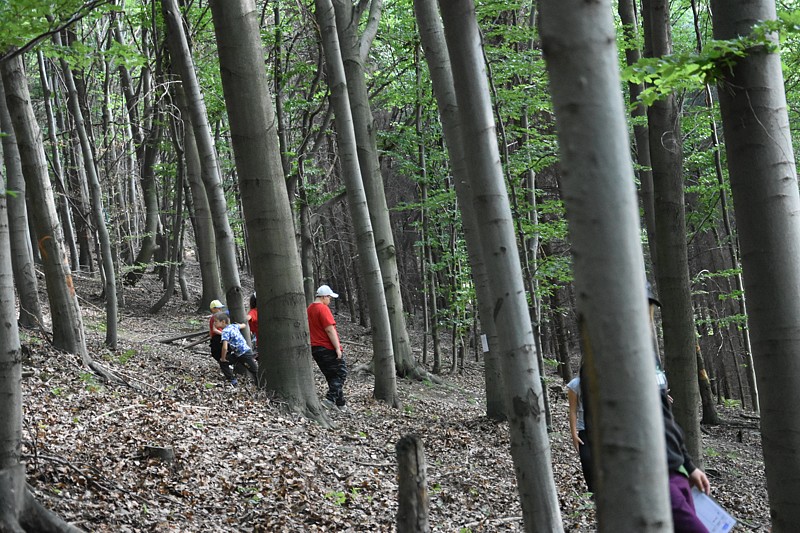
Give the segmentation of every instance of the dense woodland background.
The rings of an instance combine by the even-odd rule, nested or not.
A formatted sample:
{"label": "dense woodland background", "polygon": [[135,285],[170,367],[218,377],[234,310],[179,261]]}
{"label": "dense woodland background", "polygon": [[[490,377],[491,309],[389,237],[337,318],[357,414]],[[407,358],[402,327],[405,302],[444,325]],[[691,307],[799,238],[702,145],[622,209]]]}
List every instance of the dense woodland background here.
{"label": "dense woodland background", "polygon": [[[10,246],[2,270],[21,329],[23,346],[38,385],[26,385],[24,395],[70,396],[69,385],[45,386],[54,371],[39,352],[45,345],[79,355],[81,390],[107,384],[140,390],[143,402],[92,414],[96,421],[150,402],[182,402],[158,385],[160,356],[147,358],[139,371],[124,366],[159,339],[205,329],[203,314],[212,299],[225,299],[235,320],[242,320],[249,293],[262,295],[262,347],[290,336],[282,298],[299,281],[292,305],[305,307],[317,285],[327,283],[340,294],[336,312],[368,340],[344,339],[360,345],[354,384],[375,381],[375,397],[402,410],[409,393],[394,391],[394,377],[434,386],[451,408],[476,400],[484,407],[452,425],[476,424],[487,430],[509,417],[492,382],[501,373],[482,350],[482,333],[493,349],[500,345],[479,295],[492,271],[477,274],[469,237],[477,232],[475,206],[465,204],[446,119],[421,6],[410,1],[255,2],[266,85],[232,91],[238,72],[230,53],[236,36],[219,5],[202,1],[147,0],[46,2],[11,0],[0,6],[0,62],[5,98],[0,98],[0,119]],[[738,60],[763,49],[780,54],[791,148],[797,145],[800,16],[794,2],[764,3],[779,15],[744,38],[714,39],[710,4],[702,1],[623,1],[602,7],[613,18],[622,93],[641,218],[641,242],[647,274],[662,300],[659,337],[676,396],[676,414],[686,429],[693,454],[713,465],[719,443],[706,446],[710,428],[722,423],[756,447],[759,406],[736,219],[733,210],[718,86]],[[556,385],[572,379],[581,358],[580,332],[558,131],[545,58],[547,35],[538,2],[486,2],[474,5],[502,181],[508,200],[537,361],[546,428],[563,432],[563,406]],[[228,409],[253,411],[287,393],[268,381],[264,391],[250,391],[252,403],[216,390],[213,365],[191,351],[191,394],[220,393]],[[754,511],[724,495],[754,530],[768,526],[762,484]],[[488,376],[478,400],[444,392],[456,373],[473,385]],[[54,469],[81,471],[81,488],[109,489],[73,457]],[[82,527],[179,528],[143,519],[92,523],[84,518]],[[560,503],[591,513],[591,501],[559,484]],[[257,510],[238,510],[228,520],[271,531]],[[25,411],[25,460],[37,456],[37,429]],[[325,426],[332,422],[309,401],[291,397],[305,413]],[[56,486],[35,460],[27,473],[33,485]],[[500,528],[476,519],[451,522],[440,530],[466,526],[488,531]],[[263,128],[248,122],[266,101],[273,107]],[[77,413],[62,433],[69,443],[86,419]],[[370,491],[346,483],[341,506]],[[237,479],[225,489],[262,492],[257,483]],[[313,369],[288,357],[285,366],[301,366],[298,390]],[[275,141],[248,144],[250,127]],[[322,522],[319,528],[362,530],[362,526]],[[358,443],[370,431],[355,429],[342,440]],[[465,68],[452,58],[456,93]],[[81,512],[68,503],[56,506],[72,520]],[[285,478],[281,496],[303,491]],[[482,445],[466,443],[466,465]],[[152,499],[136,495],[136,514]],[[274,512],[305,513],[307,504]],[[329,54],[341,44],[339,68]],[[250,177],[259,171],[272,177],[261,183]],[[289,426],[316,431],[293,417]],[[517,510],[508,528],[523,527]],[[163,364],[181,367],[180,358],[164,358]],[[391,528],[391,512],[376,527]],[[189,520],[188,530],[210,526]],[[374,459],[379,470],[389,458]],[[214,491],[200,484],[191,491]]]}

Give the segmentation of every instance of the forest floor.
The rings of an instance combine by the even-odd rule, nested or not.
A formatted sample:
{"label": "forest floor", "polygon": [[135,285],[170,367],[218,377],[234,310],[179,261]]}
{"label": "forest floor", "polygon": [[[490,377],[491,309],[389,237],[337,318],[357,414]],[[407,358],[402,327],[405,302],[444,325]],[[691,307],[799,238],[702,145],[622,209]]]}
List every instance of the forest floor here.
{"label": "forest floor", "polygon": [[[425,447],[431,530],[445,532],[523,531],[523,525],[510,454],[507,424],[493,422],[485,418],[482,365],[471,358],[462,371],[442,375],[443,384],[397,380],[403,407],[396,410],[372,399],[373,380],[370,375],[351,373],[345,387],[351,413],[329,412],[335,426],[330,430],[299,416],[283,412],[277,402],[250,386],[227,387],[205,343],[190,349],[158,340],[207,328],[208,313],[197,312],[196,302],[183,302],[176,296],[155,316],[146,312],[163,291],[154,276],[148,274],[135,288],[125,288],[126,305],[121,311],[118,348],[114,353],[104,347],[104,315],[97,282],[78,275],[76,279],[91,352],[95,360],[125,379],[130,385],[103,383],[73,356],[55,353],[40,333],[21,332],[25,360],[23,448],[29,482],[36,496],[49,508],[84,530],[118,532],[160,531],[253,531],[276,532],[323,531],[393,531],[397,509],[396,442],[406,434],[419,434]],[[724,425],[703,428],[703,444],[713,496],[739,521],[738,531],[769,531],[770,524],[757,420],[745,412],[720,407]],[[569,531],[595,531],[593,505],[584,488],[578,459],[569,439],[565,386],[552,374],[548,386],[552,410],[551,454],[564,528]],[[369,336],[343,314],[336,314],[350,368],[371,359]],[[172,447],[175,460],[163,461],[145,453],[146,447]],[[314,365],[318,393],[325,391],[323,378]],[[421,352],[421,334],[413,332],[414,352]]]}

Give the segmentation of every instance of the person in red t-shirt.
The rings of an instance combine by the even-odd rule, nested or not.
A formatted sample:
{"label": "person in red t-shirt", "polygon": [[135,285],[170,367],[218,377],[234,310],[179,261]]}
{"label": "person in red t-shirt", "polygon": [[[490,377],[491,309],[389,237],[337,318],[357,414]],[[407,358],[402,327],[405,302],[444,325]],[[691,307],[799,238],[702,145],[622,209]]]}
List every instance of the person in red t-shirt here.
{"label": "person in red t-shirt", "polygon": [[258,314],[256,293],[254,292],[250,297],[249,306],[250,304],[250,309],[247,315],[249,329],[251,334],[252,347],[256,360],[258,357],[258,349],[257,344],[258,330]]}
{"label": "person in red t-shirt", "polygon": [[317,364],[324,375],[328,384],[328,392],[322,402],[326,407],[332,408],[336,406],[341,411],[346,412],[347,408],[343,392],[343,386],[348,373],[335,321],[329,307],[332,298],[338,298],[338,294],[334,293],[328,285],[322,285],[317,289],[315,301],[309,305],[307,312],[310,334],[312,355]]}

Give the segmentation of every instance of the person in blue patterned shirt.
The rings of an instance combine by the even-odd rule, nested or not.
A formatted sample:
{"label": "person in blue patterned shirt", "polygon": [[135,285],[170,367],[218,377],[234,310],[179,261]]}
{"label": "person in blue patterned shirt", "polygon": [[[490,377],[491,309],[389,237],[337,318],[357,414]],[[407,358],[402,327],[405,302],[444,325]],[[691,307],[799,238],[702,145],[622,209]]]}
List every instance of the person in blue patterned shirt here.
{"label": "person in blue patterned shirt", "polygon": [[[230,317],[224,312],[219,312],[214,315],[216,328],[222,331],[221,338],[222,342],[220,363],[229,363],[235,366],[240,363],[252,373],[257,384],[258,384],[258,363],[255,361],[253,352],[240,331],[244,325],[235,324],[231,324]],[[237,383],[236,377],[230,380],[231,384],[235,386]]]}

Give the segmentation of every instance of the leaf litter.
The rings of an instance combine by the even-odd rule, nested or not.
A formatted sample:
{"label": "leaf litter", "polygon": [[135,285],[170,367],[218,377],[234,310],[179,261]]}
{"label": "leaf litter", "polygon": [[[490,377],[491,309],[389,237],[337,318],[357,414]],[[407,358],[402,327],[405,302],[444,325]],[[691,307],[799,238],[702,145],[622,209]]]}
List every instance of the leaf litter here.
{"label": "leaf litter", "polygon": [[[121,312],[118,349],[113,353],[103,346],[102,302],[85,297],[81,300],[93,358],[125,379],[130,384],[104,383],[81,367],[78,357],[54,352],[38,333],[21,331],[26,366],[33,374],[23,380],[23,453],[30,485],[40,502],[86,531],[111,532],[235,531],[252,532],[393,531],[397,506],[396,442],[407,433],[420,435],[425,449],[431,531],[486,532],[524,530],[510,453],[507,424],[485,418],[482,364],[469,357],[462,372],[441,375],[443,384],[397,379],[402,408],[394,409],[372,399],[373,379],[362,373],[351,373],[344,387],[351,413],[329,412],[335,426],[328,430],[305,418],[282,411],[279,402],[251,386],[227,387],[205,344],[184,350],[179,342],[163,345],[156,340],[203,329],[208,321],[188,303],[173,299],[158,316],[141,311],[159,289],[157,281],[146,275],[138,287],[126,287],[126,307]],[[718,406],[725,424],[702,428],[706,470],[712,483],[712,494],[739,522],[739,531],[769,531],[770,524],[758,423],[739,411]],[[565,388],[558,377],[548,373],[548,391],[552,409],[551,456],[565,531],[595,531],[594,506],[583,484],[579,462],[569,437]],[[336,314],[350,368],[369,362],[371,350],[367,331]],[[171,448],[175,459],[162,460],[147,451]],[[90,294],[96,287],[88,280],[78,280],[79,294]],[[315,367],[315,383],[322,398],[325,381]],[[421,334],[412,328],[412,345],[421,348]],[[445,368],[451,353],[444,350]]]}

